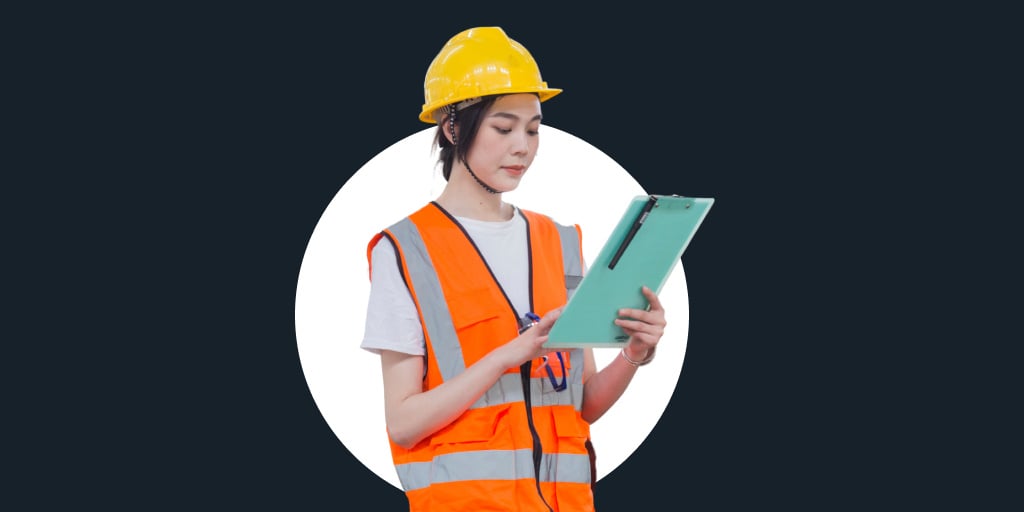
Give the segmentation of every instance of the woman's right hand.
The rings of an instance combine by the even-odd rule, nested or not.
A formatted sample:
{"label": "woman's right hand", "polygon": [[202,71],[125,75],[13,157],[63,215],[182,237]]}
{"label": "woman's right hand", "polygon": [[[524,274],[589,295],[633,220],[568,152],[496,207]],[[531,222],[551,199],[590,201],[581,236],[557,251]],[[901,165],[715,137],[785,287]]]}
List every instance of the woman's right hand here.
{"label": "woman's right hand", "polygon": [[526,330],[518,336],[507,343],[494,350],[506,367],[517,367],[528,361],[546,354],[550,349],[543,348],[543,344],[547,342],[550,330],[562,312],[562,308],[558,308],[549,312],[536,324]]}

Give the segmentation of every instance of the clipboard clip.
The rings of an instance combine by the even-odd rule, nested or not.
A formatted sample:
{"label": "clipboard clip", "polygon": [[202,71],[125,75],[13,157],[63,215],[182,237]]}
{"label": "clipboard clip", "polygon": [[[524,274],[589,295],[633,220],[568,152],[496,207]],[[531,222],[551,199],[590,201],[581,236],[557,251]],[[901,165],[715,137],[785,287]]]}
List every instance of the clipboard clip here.
{"label": "clipboard clip", "polygon": [[608,265],[609,270],[614,268],[625,251],[648,216],[650,212],[656,205],[658,198],[654,195],[650,195],[648,200],[641,210],[641,212],[633,223]]}

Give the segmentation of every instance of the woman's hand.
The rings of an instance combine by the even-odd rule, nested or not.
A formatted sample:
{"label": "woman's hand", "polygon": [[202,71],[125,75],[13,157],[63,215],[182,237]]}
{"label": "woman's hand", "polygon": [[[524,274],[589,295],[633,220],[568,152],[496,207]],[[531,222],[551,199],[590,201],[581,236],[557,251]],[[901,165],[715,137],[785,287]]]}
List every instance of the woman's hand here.
{"label": "woman's hand", "polygon": [[507,343],[495,349],[496,354],[507,368],[516,367],[528,361],[546,354],[550,349],[543,348],[542,345],[547,342],[550,330],[561,313],[563,308],[558,308],[549,312],[535,325],[527,329],[521,334]]}
{"label": "woman's hand", "polygon": [[630,338],[625,348],[626,354],[632,361],[644,361],[650,356],[664,333],[666,322],[664,309],[657,295],[645,285],[642,289],[643,294],[648,300],[651,306],[648,310],[625,308],[619,310],[619,318],[614,321],[616,325],[620,326]]}

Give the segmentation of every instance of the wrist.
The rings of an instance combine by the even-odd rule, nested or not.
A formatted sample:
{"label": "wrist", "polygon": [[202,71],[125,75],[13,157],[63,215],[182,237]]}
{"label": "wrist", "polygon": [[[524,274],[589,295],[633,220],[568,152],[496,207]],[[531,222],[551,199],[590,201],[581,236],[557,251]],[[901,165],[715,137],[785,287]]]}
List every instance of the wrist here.
{"label": "wrist", "polygon": [[485,367],[490,371],[499,375],[509,369],[519,366],[519,362],[517,362],[513,352],[507,345],[496,347],[479,361],[485,363]]}
{"label": "wrist", "polygon": [[627,363],[637,368],[650,363],[654,359],[656,347],[650,347],[642,357],[636,357],[627,353],[627,347],[622,348],[620,354]]}

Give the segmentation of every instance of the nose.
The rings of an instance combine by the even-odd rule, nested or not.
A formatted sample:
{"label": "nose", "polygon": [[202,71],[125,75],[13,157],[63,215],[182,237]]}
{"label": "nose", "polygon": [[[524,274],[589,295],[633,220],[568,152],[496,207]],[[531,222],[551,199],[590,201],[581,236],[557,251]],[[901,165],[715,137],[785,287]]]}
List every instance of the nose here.
{"label": "nose", "polygon": [[515,131],[516,135],[511,142],[511,152],[515,155],[520,156],[528,154],[530,145],[529,144],[529,135],[521,131]]}

